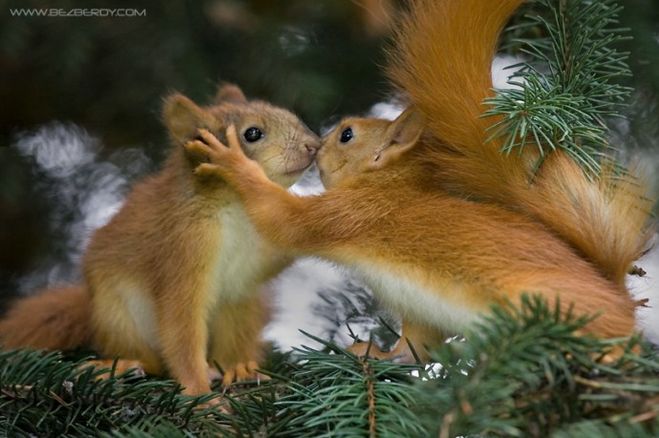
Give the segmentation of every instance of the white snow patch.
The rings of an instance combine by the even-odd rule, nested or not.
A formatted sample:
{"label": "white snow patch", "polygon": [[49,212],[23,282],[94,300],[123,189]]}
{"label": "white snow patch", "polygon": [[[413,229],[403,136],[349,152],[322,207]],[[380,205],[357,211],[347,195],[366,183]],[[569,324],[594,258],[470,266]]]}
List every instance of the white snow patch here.
{"label": "white snow patch", "polygon": [[653,249],[637,262],[635,264],[643,269],[647,274],[642,277],[628,275],[627,284],[635,299],[647,299],[648,301],[644,307],[639,307],[636,313],[637,323],[637,328],[642,331],[648,340],[656,345],[659,345],[659,244],[659,236],[655,235],[655,245]]}

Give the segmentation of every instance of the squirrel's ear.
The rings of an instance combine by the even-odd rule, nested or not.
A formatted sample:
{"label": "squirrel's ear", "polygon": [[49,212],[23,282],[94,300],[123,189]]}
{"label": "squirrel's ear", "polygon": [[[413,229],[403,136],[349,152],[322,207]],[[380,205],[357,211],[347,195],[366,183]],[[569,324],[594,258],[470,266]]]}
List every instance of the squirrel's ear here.
{"label": "squirrel's ear", "polygon": [[225,102],[236,103],[247,103],[247,99],[241,89],[236,85],[228,83],[225,83],[220,85],[216,94],[215,99],[215,103],[221,103]]}
{"label": "squirrel's ear", "polygon": [[386,136],[387,142],[383,148],[378,151],[372,159],[371,168],[381,168],[398,159],[404,153],[410,149],[417,143],[425,128],[425,119],[420,112],[412,108],[408,108],[399,117],[394,120],[388,128]]}
{"label": "squirrel's ear", "polygon": [[182,95],[177,93],[166,98],[163,108],[163,116],[164,122],[171,135],[176,141],[181,142],[187,141],[195,136],[199,128],[210,128],[213,120],[212,116],[188,98]]}

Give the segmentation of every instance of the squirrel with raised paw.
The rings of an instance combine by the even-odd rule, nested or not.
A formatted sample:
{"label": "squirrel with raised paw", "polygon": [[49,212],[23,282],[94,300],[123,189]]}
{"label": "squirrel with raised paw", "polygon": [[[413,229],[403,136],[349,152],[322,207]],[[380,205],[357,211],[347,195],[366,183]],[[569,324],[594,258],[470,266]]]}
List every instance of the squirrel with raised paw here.
{"label": "squirrel with raised paw", "polygon": [[[221,135],[229,124],[237,126],[245,153],[262,166],[263,172],[283,189],[293,184],[313,161],[320,141],[296,116],[285,110],[260,101],[248,101],[236,85],[224,85],[219,89],[215,104],[202,108],[183,95],[175,94],[166,99],[163,116],[174,145],[162,170],[134,187],[124,205],[108,224],[95,232],[85,253],[83,263],[84,281],[78,286],[50,290],[16,301],[0,322],[0,343],[4,348],[71,349],[82,346],[92,347],[104,358],[118,358],[117,371],[138,367],[150,374],[169,374],[183,386],[185,394],[194,395],[210,392],[209,379],[215,362],[223,369],[223,384],[254,377],[263,353],[261,332],[269,317],[269,306],[263,285],[293,261],[256,233],[241,205],[238,195],[225,181],[192,174],[203,158],[187,151],[182,145],[196,136],[200,127]],[[97,366],[112,366],[112,359],[97,362]]]}
{"label": "squirrel with raised paw", "polygon": [[[240,151],[235,128],[229,128],[225,143],[203,130],[201,139],[188,143],[188,149],[211,159],[196,168],[196,173],[228,181],[235,188],[258,232],[273,244],[296,254],[321,256],[350,268],[368,285],[383,304],[403,317],[402,336],[416,346],[421,357],[428,357],[422,346],[434,346],[451,334],[464,332],[496,303],[519,303],[524,293],[539,294],[552,304],[558,296],[563,312],[571,308],[577,314],[602,313],[583,329],[599,337],[629,336],[634,330],[636,305],[625,286],[624,277],[647,243],[650,205],[643,184],[631,175],[619,179],[605,173],[594,182],[562,152],[553,152],[536,174],[532,168],[538,157],[529,149],[521,156],[500,154],[500,140],[489,139],[488,127],[495,121],[480,117],[487,108],[483,101],[492,95],[491,64],[501,30],[522,0],[422,0],[414,2],[395,36],[396,47],[390,55],[388,73],[394,84],[409,97],[411,106],[394,121],[348,117],[325,137],[317,160],[326,193],[308,198],[297,197],[271,182],[259,166]],[[411,357],[406,341],[384,356]],[[352,350],[363,354],[366,345],[356,344]]]}

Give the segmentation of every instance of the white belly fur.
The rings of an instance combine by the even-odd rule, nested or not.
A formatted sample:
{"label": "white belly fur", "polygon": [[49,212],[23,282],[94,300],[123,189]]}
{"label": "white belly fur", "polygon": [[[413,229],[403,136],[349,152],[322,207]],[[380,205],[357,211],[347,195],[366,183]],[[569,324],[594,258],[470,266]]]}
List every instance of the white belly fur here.
{"label": "white belly fur", "polygon": [[122,296],[125,306],[129,313],[136,327],[140,327],[134,333],[139,335],[145,343],[155,350],[159,350],[158,335],[155,313],[155,306],[152,299],[149,294],[145,294],[143,289],[139,288],[137,285],[126,282],[117,289]]}
{"label": "white belly fur", "polygon": [[243,208],[239,204],[223,207],[219,214],[221,230],[221,241],[219,257],[213,273],[215,298],[221,300],[235,300],[252,295],[258,290],[259,283],[282,255],[278,255],[269,244],[262,239],[254,228]]}
{"label": "white belly fur", "polygon": [[[461,332],[480,318],[477,310],[456,303],[444,296],[460,296],[459,284],[447,281],[445,286],[445,290],[437,292],[425,289],[420,285],[379,268],[371,265],[361,265],[354,271],[372,291],[375,297],[385,306],[406,319],[413,321],[422,322],[437,327],[438,329],[455,333]],[[443,292],[444,297],[438,294]]]}

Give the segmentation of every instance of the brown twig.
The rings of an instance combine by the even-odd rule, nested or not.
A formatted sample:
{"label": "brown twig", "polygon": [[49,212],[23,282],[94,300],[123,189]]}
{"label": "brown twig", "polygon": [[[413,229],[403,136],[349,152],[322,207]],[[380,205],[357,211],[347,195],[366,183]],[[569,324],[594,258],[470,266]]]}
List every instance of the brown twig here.
{"label": "brown twig", "polygon": [[366,357],[362,359],[362,366],[366,381],[368,402],[368,412],[369,434],[369,438],[377,438],[376,410],[375,409],[376,405],[373,373],[369,362]]}
{"label": "brown twig", "polygon": [[629,274],[631,275],[640,276],[638,277],[643,277],[646,275],[646,271],[642,268],[639,266],[635,265],[630,269]]}

